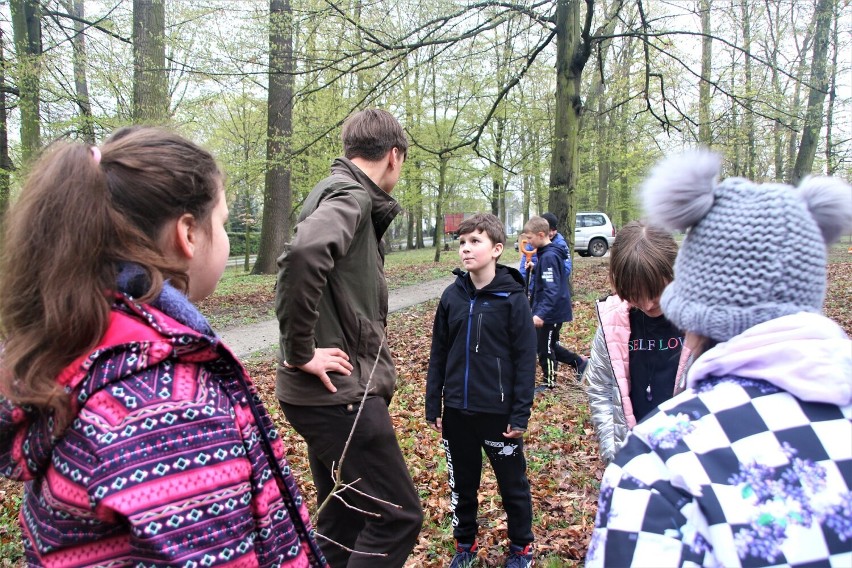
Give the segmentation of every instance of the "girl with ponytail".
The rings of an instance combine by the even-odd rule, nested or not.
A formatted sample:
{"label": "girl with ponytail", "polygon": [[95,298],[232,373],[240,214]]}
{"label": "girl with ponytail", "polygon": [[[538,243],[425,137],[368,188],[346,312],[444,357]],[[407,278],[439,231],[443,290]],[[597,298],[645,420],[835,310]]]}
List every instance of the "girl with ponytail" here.
{"label": "girl with ponytail", "polygon": [[225,227],[228,215],[221,170],[208,152],[173,132],[146,126],[119,130],[100,147],[64,142],[53,143],[34,165],[19,198],[7,214],[0,269],[0,475],[25,482],[20,518],[28,566],[181,565],[325,566],[298,489],[284,457],[284,447],[245,370],[192,303],[210,295],[223,272],[230,251]]}

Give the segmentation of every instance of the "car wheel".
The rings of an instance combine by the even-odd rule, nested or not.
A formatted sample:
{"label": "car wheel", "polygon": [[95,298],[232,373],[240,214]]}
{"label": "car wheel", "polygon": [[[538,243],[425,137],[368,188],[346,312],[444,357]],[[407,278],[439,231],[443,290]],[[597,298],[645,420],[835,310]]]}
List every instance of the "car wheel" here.
{"label": "car wheel", "polygon": [[588,249],[590,254],[595,257],[602,257],[607,252],[608,246],[607,242],[603,239],[594,239],[589,243],[589,247]]}

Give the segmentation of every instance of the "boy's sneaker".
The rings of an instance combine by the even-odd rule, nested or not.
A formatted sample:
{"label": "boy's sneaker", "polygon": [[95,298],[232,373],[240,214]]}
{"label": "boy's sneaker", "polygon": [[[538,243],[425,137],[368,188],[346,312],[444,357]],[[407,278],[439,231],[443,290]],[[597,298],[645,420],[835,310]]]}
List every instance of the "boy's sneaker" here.
{"label": "boy's sneaker", "polygon": [[448,568],[470,568],[474,566],[477,560],[477,554],[478,546],[476,542],[472,544],[463,544],[456,541],[455,554]]}
{"label": "boy's sneaker", "polygon": [[510,543],[509,553],[506,559],[505,568],[528,568],[533,566],[532,544],[528,544],[522,548]]}

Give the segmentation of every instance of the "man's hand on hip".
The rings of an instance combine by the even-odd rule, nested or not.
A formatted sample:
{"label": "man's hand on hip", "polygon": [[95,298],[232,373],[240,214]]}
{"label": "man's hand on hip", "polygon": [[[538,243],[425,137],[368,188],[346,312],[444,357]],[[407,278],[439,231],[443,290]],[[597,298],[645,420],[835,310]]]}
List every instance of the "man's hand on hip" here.
{"label": "man's hand on hip", "polygon": [[291,368],[296,367],[319,378],[327,390],[334,394],[337,390],[332,383],[327,373],[334,372],[345,376],[349,376],[353,368],[348,356],[345,352],[338,348],[317,348],[312,359],[307,363],[298,366],[290,365],[285,361],[284,366]]}

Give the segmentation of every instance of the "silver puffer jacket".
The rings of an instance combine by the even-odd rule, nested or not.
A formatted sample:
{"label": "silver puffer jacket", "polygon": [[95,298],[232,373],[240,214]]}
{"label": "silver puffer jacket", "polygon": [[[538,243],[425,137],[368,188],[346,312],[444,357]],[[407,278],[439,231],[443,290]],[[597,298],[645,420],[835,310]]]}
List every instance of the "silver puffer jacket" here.
{"label": "silver puffer jacket", "polygon": [[[599,442],[600,453],[604,462],[609,463],[624,443],[629,431],[636,423],[629,394],[630,390],[629,357],[628,345],[630,336],[629,303],[613,295],[596,304],[599,326],[593,339],[590,358],[583,379],[589,399],[591,417]],[[684,346],[680,357],[674,394],[683,391],[685,372],[690,351]]]}

